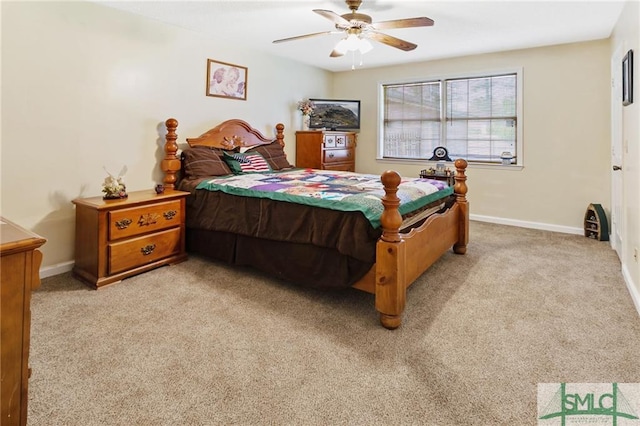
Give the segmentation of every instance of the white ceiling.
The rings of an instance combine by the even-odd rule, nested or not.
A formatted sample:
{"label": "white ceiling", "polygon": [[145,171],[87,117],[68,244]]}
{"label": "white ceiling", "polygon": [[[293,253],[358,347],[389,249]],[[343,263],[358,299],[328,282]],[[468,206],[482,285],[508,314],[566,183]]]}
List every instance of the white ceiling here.
{"label": "white ceiling", "polygon": [[416,50],[405,52],[373,41],[374,49],[362,57],[363,62],[349,54],[339,58],[330,58],[329,54],[341,36],[337,34],[273,44],[273,40],[335,29],[333,22],[311,11],[315,9],[328,9],[340,15],[350,12],[344,0],[273,0],[255,1],[233,0],[193,1],[116,1],[92,0],[101,4],[202,33],[219,42],[221,38],[262,51],[332,71],[350,70],[354,61],[356,66],[365,68],[548,45],[608,38],[626,1],[552,1],[548,0],[526,1],[473,1],[364,0],[358,12],[370,15],[374,22],[388,20],[426,16],[435,21],[435,26],[388,30],[387,34],[418,44]]}

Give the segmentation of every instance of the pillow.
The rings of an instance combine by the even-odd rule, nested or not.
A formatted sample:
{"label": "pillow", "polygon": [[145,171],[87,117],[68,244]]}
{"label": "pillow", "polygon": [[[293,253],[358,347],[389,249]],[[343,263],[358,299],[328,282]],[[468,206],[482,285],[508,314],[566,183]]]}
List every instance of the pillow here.
{"label": "pillow", "polygon": [[254,152],[261,154],[267,161],[273,170],[279,170],[293,167],[288,161],[285,154],[282,146],[276,141],[270,144],[266,145],[262,145],[249,149],[247,152],[253,153]]}
{"label": "pillow", "polygon": [[211,176],[223,176],[233,173],[223,158],[223,152],[221,149],[202,146],[186,148],[182,153],[182,161],[184,176],[187,179],[193,179]]}
{"label": "pillow", "polygon": [[262,155],[256,152],[236,153],[231,154],[225,151],[224,154],[224,159],[232,171],[237,174],[244,173],[253,173],[257,172],[260,173],[272,172],[272,169],[269,164]]}

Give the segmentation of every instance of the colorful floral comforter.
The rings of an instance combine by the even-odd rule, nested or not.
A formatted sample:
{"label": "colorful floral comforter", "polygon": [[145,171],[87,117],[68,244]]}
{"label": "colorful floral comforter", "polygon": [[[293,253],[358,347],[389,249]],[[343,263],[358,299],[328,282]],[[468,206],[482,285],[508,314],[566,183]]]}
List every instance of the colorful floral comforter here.
{"label": "colorful floral comforter", "polygon": [[[343,211],[361,211],[374,227],[378,229],[383,209],[381,198],[385,195],[380,176],[348,172],[310,169],[293,169],[270,173],[249,173],[215,178],[203,181],[195,188],[223,192],[234,195],[271,199]],[[397,195],[401,202],[399,209],[400,214],[404,215],[451,194],[453,190],[445,182],[421,178],[403,178],[399,187]]]}

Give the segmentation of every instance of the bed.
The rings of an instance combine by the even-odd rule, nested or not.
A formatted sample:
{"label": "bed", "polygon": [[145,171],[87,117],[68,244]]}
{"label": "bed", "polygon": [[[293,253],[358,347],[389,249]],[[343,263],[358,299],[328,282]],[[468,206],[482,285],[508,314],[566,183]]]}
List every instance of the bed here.
{"label": "bed", "polygon": [[[274,138],[268,138],[242,119],[227,120],[196,138],[186,138],[188,145],[178,156],[177,132],[178,120],[171,118],[166,121],[165,156],[161,163],[165,188],[187,191],[186,234],[187,250],[192,253],[238,265],[250,266],[282,279],[302,285],[336,288],[352,287],[375,295],[375,307],[385,328],[394,329],[401,325],[408,287],[449,249],[458,254],[465,254],[469,236],[469,220],[465,171],[468,163],[462,159],[455,160],[455,186],[451,188],[443,182],[417,178],[404,179],[395,171],[385,171],[380,177],[355,173],[299,169],[289,163],[284,152],[284,124],[276,124]],[[336,207],[330,198],[347,198],[349,207]],[[371,186],[374,195],[361,196],[358,192]],[[335,189],[331,180],[352,186]],[[292,182],[307,186],[302,188],[289,186]],[[362,200],[367,207],[356,206]],[[278,190],[266,191],[274,185]],[[314,185],[322,187],[317,192]]]}

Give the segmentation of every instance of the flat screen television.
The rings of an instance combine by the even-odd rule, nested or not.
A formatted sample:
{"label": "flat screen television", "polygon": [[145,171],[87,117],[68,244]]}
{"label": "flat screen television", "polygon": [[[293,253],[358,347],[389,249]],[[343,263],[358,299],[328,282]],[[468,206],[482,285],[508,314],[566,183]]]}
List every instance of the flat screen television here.
{"label": "flat screen television", "polygon": [[310,116],[309,127],[311,129],[342,130],[360,130],[360,100],[343,100],[321,99],[309,99],[314,104],[314,108]]}

